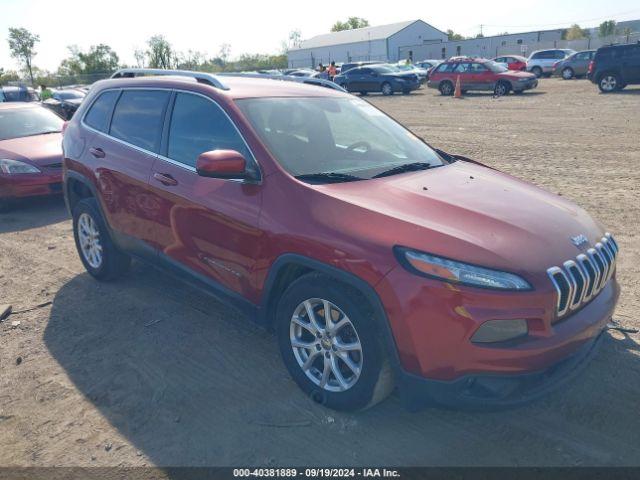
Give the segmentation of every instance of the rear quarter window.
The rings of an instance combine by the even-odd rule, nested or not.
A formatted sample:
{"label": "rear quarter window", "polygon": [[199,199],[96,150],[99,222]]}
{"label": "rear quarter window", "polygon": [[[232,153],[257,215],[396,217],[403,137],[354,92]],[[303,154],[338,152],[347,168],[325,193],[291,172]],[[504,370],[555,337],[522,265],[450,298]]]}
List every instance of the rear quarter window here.
{"label": "rear quarter window", "polygon": [[158,152],[165,111],[170,93],[168,91],[154,90],[125,90],[120,97],[114,111],[110,131],[110,135],[136,146],[154,152]]}
{"label": "rear quarter window", "polygon": [[120,92],[115,90],[112,90],[101,93],[91,106],[88,111],[83,121],[89,126],[104,133],[108,133],[109,122],[112,109]]}

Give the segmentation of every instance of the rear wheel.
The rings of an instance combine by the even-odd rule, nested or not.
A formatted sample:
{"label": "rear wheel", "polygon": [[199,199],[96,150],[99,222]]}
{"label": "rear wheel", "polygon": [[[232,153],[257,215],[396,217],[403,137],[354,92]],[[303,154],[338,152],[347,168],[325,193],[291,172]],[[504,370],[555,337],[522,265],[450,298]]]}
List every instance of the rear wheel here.
{"label": "rear wheel", "polygon": [[358,291],[322,274],[312,273],[300,278],[290,285],[279,301],[276,316],[276,328],[279,346],[284,363],[298,386],[314,400],[332,409],[353,411],[370,407],[387,397],[393,388],[393,381],[390,367],[377,336],[370,305]]}
{"label": "rear wheel", "polygon": [[538,78],[539,78],[543,75],[543,71],[541,67],[536,66],[531,69],[531,72]]}
{"label": "rear wheel", "polygon": [[569,67],[567,67],[562,70],[562,78],[565,80],[569,80],[573,78],[575,74],[574,73],[573,69]]}
{"label": "rear wheel", "polygon": [[614,73],[609,73],[602,75],[598,83],[599,89],[604,93],[609,93],[613,92],[622,88],[621,81],[618,75]]}
{"label": "rear wheel", "polygon": [[381,87],[381,91],[383,95],[388,96],[393,94],[393,89],[392,85],[388,82],[384,82]]}
{"label": "rear wheel", "polygon": [[95,198],[86,198],[79,201],[73,210],[73,223],[75,243],[81,260],[87,271],[98,280],[112,280],[122,275],[128,270],[131,260],[129,256],[117,250],[110,237]]}
{"label": "rear wheel", "polygon": [[449,81],[444,81],[442,82],[441,82],[438,88],[439,88],[440,93],[444,96],[449,96],[453,94],[454,88],[453,83]]}

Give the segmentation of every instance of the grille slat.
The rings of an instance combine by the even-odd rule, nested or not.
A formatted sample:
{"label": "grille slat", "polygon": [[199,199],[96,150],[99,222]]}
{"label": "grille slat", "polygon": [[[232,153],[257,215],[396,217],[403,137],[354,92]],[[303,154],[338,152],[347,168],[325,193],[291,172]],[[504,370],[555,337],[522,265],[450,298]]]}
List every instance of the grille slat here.
{"label": "grille slat", "polygon": [[555,288],[557,295],[556,316],[555,321],[559,320],[570,311],[576,310],[596,296],[606,285],[615,270],[616,259],[619,250],[616,241],[610,233],[606,233],[604,237],[585,253],[578,255],[575,260],[571,259],[563,263],[562,267],[554,266],[548,269],[547,273]]}

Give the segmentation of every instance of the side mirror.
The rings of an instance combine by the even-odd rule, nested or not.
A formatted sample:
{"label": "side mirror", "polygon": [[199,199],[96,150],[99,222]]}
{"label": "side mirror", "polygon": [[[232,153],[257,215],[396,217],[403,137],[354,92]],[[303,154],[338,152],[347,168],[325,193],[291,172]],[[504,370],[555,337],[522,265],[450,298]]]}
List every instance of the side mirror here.
{"label": "side mirror", "polygon": [[203,177],[231,179],[242,179],[246,177],[246,161],[242,154],[234,150],[213,150],[202,153],[198,157],[196,163],[196,170],[198,174]]}

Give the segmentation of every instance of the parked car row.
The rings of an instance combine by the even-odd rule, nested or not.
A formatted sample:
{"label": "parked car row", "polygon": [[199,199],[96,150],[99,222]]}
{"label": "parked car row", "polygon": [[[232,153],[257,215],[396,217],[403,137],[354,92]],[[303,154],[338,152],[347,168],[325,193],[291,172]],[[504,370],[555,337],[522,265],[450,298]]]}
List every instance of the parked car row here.
{"label": "parked car row", "polygon": [[17,85],[13,86],[0,86],[0,103],[15,102],[42,102],[42,104],[53,111],[65,120],[69,120],[78,108],[83,98],[86,96],[87,90],[78,87],[50,90],[48,99],[42,100],[38,92],[33,88],[22,85]]}

